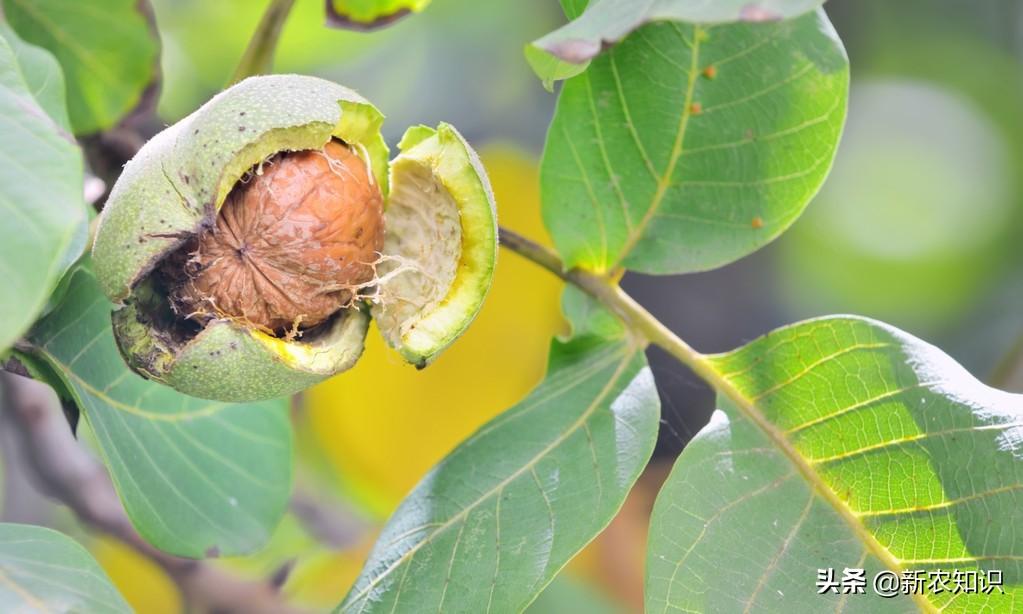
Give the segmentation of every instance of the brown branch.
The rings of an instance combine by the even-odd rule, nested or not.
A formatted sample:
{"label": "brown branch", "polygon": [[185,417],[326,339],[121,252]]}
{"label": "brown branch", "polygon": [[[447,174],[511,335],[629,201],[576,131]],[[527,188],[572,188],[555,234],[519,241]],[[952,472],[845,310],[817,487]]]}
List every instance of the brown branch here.
{"label": "brown branch", "polygon": [[263,581],[243,579],[207,562],[180,558],[162,552],[146,542],[133,528],[102,465],[74,440],[60,407],[56,394],[46,385],[7,371],[0,371],[0,383],[3,389],[3,408],[11,417],[24,448],[27,463],[38,489],[69,507],[85,525],[119,540],[158,565],[175,581],[193,612],[286,613],[303,611],[288,604],[278,590],[282,578],[274,577]]}
{"label": "brown branch", "polygon": [[988,379],[987,383],[991,386],[1010,392],[1023,392],[1023,335],[1016,339],[1011,347],[997,362]]}
{"label": "brown branch", "polygon": [[308,533],[320,543],[333,550],[343,550],[353,548],[361,542],[369,532],[367,524],[352,511],[345,502],[336,500],[330,495],[300,481],[293,489],[290,504],[290,511],[300,522]]}

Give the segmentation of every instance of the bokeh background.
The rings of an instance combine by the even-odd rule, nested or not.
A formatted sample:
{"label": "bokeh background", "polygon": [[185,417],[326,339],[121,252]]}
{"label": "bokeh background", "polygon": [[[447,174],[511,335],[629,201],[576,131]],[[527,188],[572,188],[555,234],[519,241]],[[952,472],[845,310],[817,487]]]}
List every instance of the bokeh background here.
{"label": "bokeh background", "polygon": [[[803,218],[777,242],[756,254],[717,271],[672,278],[627,275],[622,285],[700,351],[727,351],[781,324],[828,313],[857,313],[885,320],[942,347],[979,377],[1017,388],[1021,376],[1006,370],[1023,331],[1023,277],[1018,274],[1023,247],[1023,4],[1015,0],[831,0],[826,7],[851,56],[853,81],[849,120],[833,173]],[[308,392],[293,405],[299,454],[294,507],[265,551],[254,557],[220,562],[246,573],[268,576],[287,564],[292,570],[283,589],[301,604],[324,611],[339,602],[357,573],[380,525],[425,471],[472,431],[526,394],[543,374],[549,339],[565,330],[559,312],[560,282],[506,251],[500,255],[496,283],[476,325],[435,364],[421,373],[405,365],[371,333],[365,357],[356,368]],[[536,167],[556,97],[544,91],[523,58],[522,47],[564,20],[556,0],[435,0],[427,11],[379,32],[364,34],[325,29],[321,0],[298,0],[278,50],[276,70],[319,75],[349,85],[373,101],[388,117],[384,132],[392,145],[409,124],[451,121],[479,148],[494,183],[502,225],[548,243],[540,218]],[[713,393],[681,367],[653,350],[650,356],[663,401],[663,427],[655,458],[618,518],[535,603],[533,612],[625,612],[640,611],[645,525],[659,483],[684,444],[705,422],[713,407]],[[163,86],[158,108],[161,122],[177,121],[225,85],[257,22],[266,0],[152,0],[163,41]],[[130,550],[80,533],[133,605],[144,613],[180,613],[182,604],[172,583]],[[3,517],[49,524],[75,532],[73,520],[7,472]]]}

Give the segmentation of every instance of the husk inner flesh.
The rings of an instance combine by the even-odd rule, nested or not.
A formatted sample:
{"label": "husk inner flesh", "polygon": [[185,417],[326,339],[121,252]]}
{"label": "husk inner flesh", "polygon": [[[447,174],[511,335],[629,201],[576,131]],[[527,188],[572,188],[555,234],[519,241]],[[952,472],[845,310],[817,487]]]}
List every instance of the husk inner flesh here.
{"label": "husk inner flesh", "polygon": [[429,166],[412,159],[399,158],[392,169],[392,190],[386,210],[387,225],[381,262],[377,268],[379,283],[377,299],[385,308],[374,311],[379,329],[392,346],[400,346],[405,335],[413,329],[424,315],[430,313],[447,295],[456,276],[461,254],[461,227],[457,203]]}

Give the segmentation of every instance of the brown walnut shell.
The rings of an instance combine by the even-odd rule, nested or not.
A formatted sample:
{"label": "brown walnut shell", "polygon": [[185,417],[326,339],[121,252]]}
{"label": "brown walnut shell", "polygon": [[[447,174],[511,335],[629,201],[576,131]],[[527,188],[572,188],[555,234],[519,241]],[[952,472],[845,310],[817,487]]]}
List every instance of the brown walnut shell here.
{"label": "brown walnut shell", "polygon": [[360,286],[372,280],[384,237],[382,195],[366,162],[344,144],[331,140],[320,150],[281,153],[263,162],[231,191],[213,224],[166,261],[161,270],[169,286],[172,305],[179,314],[199,321],[225,317],[241,319],[257,327],[280,334],[318,325],[342,308],[350,305]]}

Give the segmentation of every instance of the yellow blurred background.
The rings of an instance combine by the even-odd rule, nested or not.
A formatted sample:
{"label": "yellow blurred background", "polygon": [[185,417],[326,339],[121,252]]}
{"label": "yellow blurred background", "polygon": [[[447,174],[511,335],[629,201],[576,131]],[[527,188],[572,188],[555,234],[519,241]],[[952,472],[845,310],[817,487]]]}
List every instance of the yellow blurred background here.
{"label": "yellow blurred background", "polygon": [[[564,329],[559,307],[561,281],[512,253],[499,253],[494,283],[481,312],[467,332],[434,363],[420,372],[385,345],[377,331],[369,332],[365,352],[355,368],[306,392],[308,423],[346,490],[380,517],[386,517],[429,468],[486,421],[524,397],[543,375],[550,338]],[[540,216],[536,161],[510,146],[489,146],[481,154],[492,181],[501,225],[545,241],[546,237]]]}

